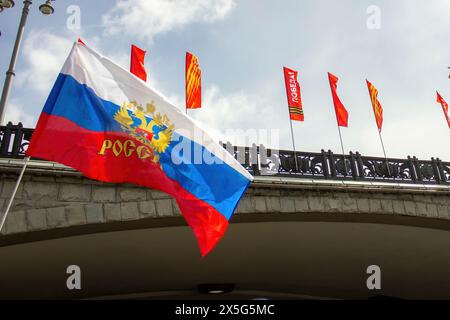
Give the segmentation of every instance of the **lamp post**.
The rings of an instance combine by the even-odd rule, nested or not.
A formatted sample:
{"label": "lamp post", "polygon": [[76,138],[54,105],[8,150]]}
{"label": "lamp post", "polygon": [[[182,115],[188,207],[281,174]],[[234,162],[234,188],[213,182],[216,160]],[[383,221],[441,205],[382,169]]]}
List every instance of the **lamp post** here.
{"label": "lamp post", "polygon": [[[9,67],[7,71],[1,98],[0,103],[0,125],[2,125],[4,121],[5,110],[10,92],[13,78],[15,75],[15,68],[20,47],[29,11],[29,8],[32,4],[32,0],[24,0],[23,3],[24,4],[15,42],[11,58]],[[50,15],[55,11],[51,4],[52,0],[48,0],[43,4],[39,8],[42,14],[46,15]],[[0,13],[6,9],[12,8],[15,4],[13,0],[0,0]]]}

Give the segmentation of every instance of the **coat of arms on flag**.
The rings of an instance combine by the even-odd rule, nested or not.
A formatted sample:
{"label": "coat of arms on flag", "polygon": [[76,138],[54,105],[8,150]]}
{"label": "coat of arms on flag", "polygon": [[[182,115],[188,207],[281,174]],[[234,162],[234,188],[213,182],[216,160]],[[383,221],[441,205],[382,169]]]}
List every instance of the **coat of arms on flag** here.
{"label": "coat of arms on flag", "polygon": [[165,151],[171,141],[172,134],[175,126],[171,124],[167,115],[161,115],[160,113],[156,113],[154,103],[150,103],[146,105],[146,113],[142,106],[135,101],[132,102],[127,104],[123,104],[119,111],[115,112],[114,119],[121,124],[122,130],[149,147],[156,153],[160,153]]}

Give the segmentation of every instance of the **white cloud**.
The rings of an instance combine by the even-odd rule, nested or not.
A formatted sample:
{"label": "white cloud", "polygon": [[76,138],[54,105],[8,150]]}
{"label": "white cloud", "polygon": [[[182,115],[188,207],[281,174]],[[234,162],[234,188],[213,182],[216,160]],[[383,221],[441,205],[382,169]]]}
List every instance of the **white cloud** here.
{"label": "white cloud", "polygon": [[27,37],[24,45],[22,58],[27,66],[25,70],[19,73],[17,79],[17,85],[27,90],[32,89],[43,95],[48,94],[68,54],[73,43],[68,37],[59,36],[43,30],[38,31],[32,30]]}
{"label": "white cloud", "polygon": [[271,114],[272,109],[269,102],[258,95],[246,93],[242,91],[227,93],[223,93],[217,85],[212,85],[204,91],[203,96],[202,109],[192,110],[188,111],[189,115],[208,131],[215,140],[224,142],[229,141],[237,145],[251,145],[252,143],[270,145],[274,147],[278,147],[279,122],[278,115]]}
{"label": "white cloud", "polygon": [[[14,103],[9,103],[5,120],[15,123],[22,122],[25,126],[34,127],[40,112],[55,81],[70,51],[74,41],[80,36],[86,44],[99,51],[102,52],[101,40],[96,36],[85,36],[71,32],[56,33],[52,33],[44,29],[36,29],[30,31],[25,39],[22,51],[21,62],[23,66],[18,70],[14,85],[13,95],[12,96]],[[114,51],[111,55],[112,59],[127,69],[129,62],[129,55],[123,52]],[[16,93],[16,86],[18,90],[19,94]]]}
{"label": "white cloud", "polygon": [[14,124],[19,124],[17,123],[22,122],[23,126],[26,127],[30,128],[34,127],[37,119],[35,119],[35,115],[28,112],[19,104],[14,100],[9,102],[6,110],[5,117],[5,123],[10,122]]}
{"label": "white cloud", "polygon": [[[74,41],[78,38],[79,34],[69,33],[57,34],[42,30],[32,30],[26,38],[24,44],[22,58],[25,64],[25,68],[17,75],[17,86],[33,90],[45,97],[50,91],[70,51]],[[114,61],[125,68],[128,68],[129,62],[129,52],[120,52],[114,51],[108,56]],[[82,36],[83,41],[93,49],[106,54],[103,50],[101,41],[97,36],[89,37]]]}
{"label": "white cloud", "polygon": [[173,30],[195,22],[211,23],[217,21],[222,20],[230,13],[234,6],[234,0],[173,0],[169,1],[165,0],[129,0],[127,1],[119,1],[114,8],[107,12],[102,18],[103,26],[106,28],[105,33],[111,35],[124,34],[151,41],[155,35]]}
{"label": "white cloud", "polygon": [[126,69],[130,68],[129,67],[130,61],[130,53],[128,52],[116,52],[109,55],[107,57],[120,66]]}

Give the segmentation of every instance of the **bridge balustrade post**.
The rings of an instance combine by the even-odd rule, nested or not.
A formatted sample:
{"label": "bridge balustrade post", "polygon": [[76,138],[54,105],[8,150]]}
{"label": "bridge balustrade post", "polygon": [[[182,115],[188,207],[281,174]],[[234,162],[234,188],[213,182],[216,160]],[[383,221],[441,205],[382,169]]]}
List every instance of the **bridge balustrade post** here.
{"label": "bridge balustrade post", "polygon": [[413,181],[414,182],[418,180],[417,172],[416,171],[415,164],[414,164],[412,159],[409,155],[407,158],[410,171],[411,177],[411,178]]}
{"label": "bridge balustrade post", "polygon": [[244,162],[242,164],[244,165],[251,166],[250,159],[250,154],[252,147],[248,147],[247,146],[243,147],[244,151],[243,152]]}
{"label": "bridge balustrade post", "polygon": [[443,182],[449,182],[450,180],[448,180],[446,175],[445,174],[444,169],[444,165],[442,164],[442,160],[438,158],[436,158],[437,166],[439,170],[439,173]]}
{"label": "bridge balustrade post", "polygon": [[364,173],[364,169],[362,157],[360,153],[358,152],[356,152],[356,159],[358,171],[358,174],[360,179],[364,179],[365,178]]}
{"label": "bridge balustrade post", "polygon": [[18,122],[20,123],[16,126],[14,134],[14,138],[12,150],[11,154],[14,158],[15,157],[19,156],[20,148],[22,141],[23,136],[23,132],[22,130],[23,126],[21,122]]}
{"label": "bridge balustrade post", "polygon": [[246,156],[245,155],[246,147],[240,146],[235,146],[234,149],[236,153],[236,158],[241,165],[242,163],[242,165],[246,163],[245,160]]}
{"label": "bridge balustrade post", "polygon": [[416,156],[413,156],[412,161],[414,165],[416,173],[417,181],[423,181],[423,177],[422,173],[420,169],[420,165]]}
{"label": "bridge balustrade post", "polygon": [[330,150],[328,150],[328,157],[330,164],[330,172],[332,177],[336,177],[337,176],[336,165],[334,158],[333,152]]}
{"label": "bridge balustrade post", "polygon": [[445,183],[448,181],[445,173],[444,170],[442,162],[439,158],[436,158],[436,165],[438,169],[439,174],[442,182]]}
{"label": "bridge balustrade post", "polygon": [[330,175],[329,168],[328,164],[327,155],[324,149],[321,150],[322,158],[322,168],[323,174],[326,180],[327,179],[328,179]]}
{"label": "bridge balustrade post", "polygon": [[8,123],[4,128],[3,133],[3,137],[1,142],[0,153],[1,156],[8,157],[9,155],[9,153],[8,152],[11,139],[11,135],[13,130],[13,126],[12,122],[8,122]]}
{"label": "bridge balustrade post", "polygon": [[260,175],[260,164],[258,158],[258,148],[254,142],[252,145],[252,146],[249,151],[249,162],[252,169],[254,175]]}
{"label": "bridge balustrade post", "polygon": [[234,148],[232,144],[231,144],[228,140],[225,146],[225,148],[235,159],[236,157],[236,156],[234,152]]}
{"label": "bridge balustrade post", "polygon": [[355,156],[352,151],[349,152],[350,156],[350,161],[352,176],[354,180],[358,180],[357,167]]}
{"label": "bridge balustrade post", "polygon": [[432,157],[431,159],[433,174],[435,178],[436,183],[441,184],[442,184],[443,180],[441,177],[437,164],[436,160]]}

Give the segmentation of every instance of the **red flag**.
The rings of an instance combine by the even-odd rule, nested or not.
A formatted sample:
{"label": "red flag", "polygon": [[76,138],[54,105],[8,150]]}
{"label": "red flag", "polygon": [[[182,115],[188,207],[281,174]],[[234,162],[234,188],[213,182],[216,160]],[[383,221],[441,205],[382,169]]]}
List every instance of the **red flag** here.
{"label": "red flag", "polygon": [[449,108],[447,103],[443,98],[437,91],[437,102],[441,104],[445,117],[447,121],[447,123],[450,129],[450,121]]}
{"label": "red flag", "polygon": [[290,69],[286,67],[283,67],[284,73],[286,90],[289,110],[290,118],[291,120],[300,121],[304,121],[304,116],[302,104],[300,91],[300,87],[299,83],[297,79],[298,72],[294,70]]}
{"label": "red flag", "polygon": [[201,70],[200,70],[197,57],[190,53],[186,51],[186,68],[185,73],[186,95],[186,109],[192,109],[201,108]]}
{"label": "red flag", "polygon": [[78,43],[80,43],[85,46],[87,45],[81,40],[83,39],[79,38],[78,37],[78,41],[77,39]]}
{"label": "red flag", "polygon": [[145,82],[146,82],[147,78],[147,73],[144,64],[144,62],[146,51],[143,50],[132,44],[131,49],[131,57],[130,72],[132,73],[141,79]]}
{"label": "red flag", "polygon": [[383,118],[383,110],[381,105],[379,101],[378,100],[378,90],[366,79],[367,84],[369,92],[376,121],[378,129],[381,133],[382,128]]}
{"label": "red flag", "polygon": [[329,72],[328,74],[332,96],[336,114],[337,122],[338,126],[348,127],[348,113],[338,96],[336,91],[337,89],[338,78]]}

